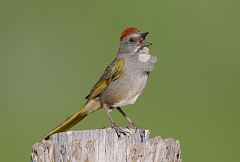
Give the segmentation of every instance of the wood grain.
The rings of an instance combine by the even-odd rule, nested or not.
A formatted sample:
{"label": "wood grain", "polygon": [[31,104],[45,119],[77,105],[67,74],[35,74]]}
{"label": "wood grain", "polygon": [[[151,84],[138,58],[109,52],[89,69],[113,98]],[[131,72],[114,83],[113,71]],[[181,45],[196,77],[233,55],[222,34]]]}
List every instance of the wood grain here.
{"label": "wood grain", "polygon": [[118,138],[115,132],[112,128],[106,128],[104,129],[89,130],[77,131],[71,131],[60,133],[55,134],[51,136],[49,140],[44,140],[38,143],[34,144],[32,148],[32,152],[31,156],[32,162],[181,162],[180,153],[180,146],[179,141],[171,138],[163,139],[160,137],[155,137],[151,139],[149,137],[150,132],[145,130],[145,135],[143,139],[141,139],[140,134],[141,130],[131,129],[124,129],[129,132],[129,134]]}

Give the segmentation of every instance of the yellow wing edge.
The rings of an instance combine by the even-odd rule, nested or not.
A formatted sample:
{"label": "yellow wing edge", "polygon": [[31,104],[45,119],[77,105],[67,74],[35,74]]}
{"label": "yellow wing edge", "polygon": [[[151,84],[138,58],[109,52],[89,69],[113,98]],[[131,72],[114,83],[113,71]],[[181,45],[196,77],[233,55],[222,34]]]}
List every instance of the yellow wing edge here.
{"label": "yellow wing edge", "polygon": [[[99,80],[94,86],[90,92],[91,93],[87,96],[86,97],[87,100],[90,100],[94,98],[99,96],[107,87],[112,81],[117,80],[120,76],[123,70],[123,69],[125,62],[123,59],[119,59],[118,61],[114,63],[112,68],[110,67],[108,67],[103,75]],[[104,77],[107,76],[106,78]],[[109,69],[110,68],[112,69]]]}

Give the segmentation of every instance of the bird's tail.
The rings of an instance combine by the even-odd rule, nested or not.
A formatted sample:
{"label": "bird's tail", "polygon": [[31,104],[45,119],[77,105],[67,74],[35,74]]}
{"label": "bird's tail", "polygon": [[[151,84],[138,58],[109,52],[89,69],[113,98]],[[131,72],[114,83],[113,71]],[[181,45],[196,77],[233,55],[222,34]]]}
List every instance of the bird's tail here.
{"label": "bird's tail", "polygon": [[97,110],[101,108],[101,104],[100,103],[99,98],[94,98],[86,103],[82,108],[71,116],[66,119],[65,121],[60,124],[54,129],[47,134],[44,138],[45,140],[49,139],[49,138],[52,134],[61,132],[66,131],[72,127],[87,116],[88,114]]}

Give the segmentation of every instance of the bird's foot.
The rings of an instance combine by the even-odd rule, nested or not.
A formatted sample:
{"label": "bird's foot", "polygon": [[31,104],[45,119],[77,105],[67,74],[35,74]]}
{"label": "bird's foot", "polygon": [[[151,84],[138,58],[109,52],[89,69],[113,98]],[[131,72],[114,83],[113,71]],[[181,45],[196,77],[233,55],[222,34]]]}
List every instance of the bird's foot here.
{"label": "bird's foot", "polygon": [[142,143],[145,136],[145,130],[142,128],[136,125],[136,124],[132,122],[131,121],[127,127],[128,129],[133,128],[131,129],[135,129],[135,134],[138,130],[140,135],[141,141]]}
{"label": "bird's foot", "polygon": [[118,137],[121,137],[121,134],[125,135],[124,136],[128,134],[129,134],[129,132],[122,129],[114,123],[112,123],[111,126],[116,132]]}

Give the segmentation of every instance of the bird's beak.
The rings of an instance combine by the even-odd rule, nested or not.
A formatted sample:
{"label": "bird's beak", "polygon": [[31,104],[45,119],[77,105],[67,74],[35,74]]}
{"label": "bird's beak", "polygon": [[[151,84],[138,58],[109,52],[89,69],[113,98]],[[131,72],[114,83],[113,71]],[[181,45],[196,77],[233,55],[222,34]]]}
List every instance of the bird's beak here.
{"label": "bird's beak", "polygon": [[145,41],[146,36],[150,33],[148,32],[145,32],[141,33],[141,38],[144,40],[142,44],[142,47],[147,47],[152,45],[152,43],[148,42]]}
{"label": "bird's beak", "polygon": [[143,32],[145,33],[141,33],[141,37],[144,39],[145,39],[145,37],[150,33],[148,32]]}
{"label": "bird's beak", "polygon": [[149,42],[145,42],[144,47],[147,47],[152,45],[153,44]]}

